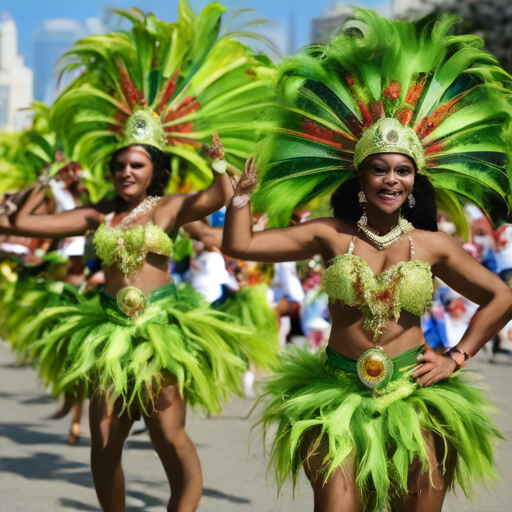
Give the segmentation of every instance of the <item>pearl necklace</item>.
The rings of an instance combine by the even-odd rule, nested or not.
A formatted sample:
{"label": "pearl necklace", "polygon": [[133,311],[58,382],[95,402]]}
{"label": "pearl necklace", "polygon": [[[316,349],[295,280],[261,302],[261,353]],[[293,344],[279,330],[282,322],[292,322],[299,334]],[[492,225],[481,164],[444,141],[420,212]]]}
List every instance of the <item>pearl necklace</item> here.
{"label": "pearl necklace", "polygon": [[366,237],[371,243],[377,247],[379,251],[386,249],[396,244],[401,240],[401,236],[408,233],[414,229],[414,226],[400,215],[398,222],[389,232],[382,236],[374,229],[370,227],[365,212],[357,224],[358,228]]}

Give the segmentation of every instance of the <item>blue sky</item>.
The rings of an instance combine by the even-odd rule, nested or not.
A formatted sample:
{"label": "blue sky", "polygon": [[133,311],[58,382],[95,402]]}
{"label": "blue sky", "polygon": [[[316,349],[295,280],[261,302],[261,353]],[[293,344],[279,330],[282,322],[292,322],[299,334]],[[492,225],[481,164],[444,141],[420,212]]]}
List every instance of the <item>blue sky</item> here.
{"label": "blue sky", "polygon": [[[16,22],[18,29],[18,37],[19,53],[25,56],[28,65],[32,65],[33,41],[34,32],[44,19],[55,18],[70,18],[83,22],[88,18],[105,18],[105,14],[112,8],[138,7],[147,12],[151,11],[160,18],[170,21],[176,20],[178,0],[0,0],[0,13],[8,13]],[[334,2],[334,0],[220,0],[230,10],[253,8],[257,12],[246,17],[263,18],[276,22],[265,30],[266,35],[271,36],[273,32],[277,40],[286,38],[286,31],[289,26],[289,19],[293,14],[295,33],[295,42],[297,48],[309,43],[310,27],[310,20],[320,15],[325,8]],[[351,3],[374,8],[383,13],[389,12],[390,0],[360,0]],[[191,4],[197,12],[208,4],[211,0],[190,0]]]}

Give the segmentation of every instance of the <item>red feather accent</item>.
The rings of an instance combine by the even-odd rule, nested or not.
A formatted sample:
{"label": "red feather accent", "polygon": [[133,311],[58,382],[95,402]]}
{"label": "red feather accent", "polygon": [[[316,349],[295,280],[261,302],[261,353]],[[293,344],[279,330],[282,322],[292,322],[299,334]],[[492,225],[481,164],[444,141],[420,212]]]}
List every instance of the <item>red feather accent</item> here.
{"label": "red feather accent", "polygon": [[[171,109],[167,114],[164,121],[165,123],[177,120],[197,110],[201,107],[200,103],[195,98],[188,96],[183,101],[176,109]],[[169,127],[165,127],[165,131],[176,133],[191,133],[193,130],[193,125],[190,121],[188,122],[180,123]],[[197,141],[180,137],[173,137],[171,136],[167,138],[167,142],[174,145],[180,143],[187,143],[198,147],[202,147],[201,143]]]}
{"label": "red feather accent", "polygon": [[132,109],[139,103],[141,96],[134,85],[124,65],[119,62],[116,63],[120,74],[120,82],[121,88],[126,99],[129,105]]}
{"label": "red feather accent", "polygon": [[457,103],[462,99],[463,95],[460,95],[441,105],[430,115],[422,119],[416,130],[418,136],[421,140],[428,135],[443,121],[452,113],[452,110]]}
{"label": "red feather accent", "polygon": [[385,117],[385,113],[383,105],[381,100],[374,102],[371,105],[371,112],[373,117],[377,119],[380,119]]}
{"label": "red feather accent", "polygon": [[428,154],[438,153],[438,152],[442,151],[444,146],[443,145],[441,142],[436,142],[438,143],[433,144],[425,149],[425,153]]}
{"label": "red feather accent", "polygon": [[368,127],[372,125],[374,121],[369,109],[368,108],[363,102],[359,101],[358,104],[362,114],[364,121],[365,128],[366,127]]}
{"label": "red feather accent", "polygon": [[355,83],[355,81],[352,75],[352,74],[347,72],[345,76],[346,76],[346,81],[349,86],[353,86]]}
{"label": "red feather accent", "polygon": [[293,133],[298,136],[334,147],[338,149],[344,149],[346,136],[345,136],[338,132],[320,126],[310,119],[304,119],[302,126],[303,134],[300,133],[288,132]]}
{"label": "red feather accent", "polygon": [[128,117],[128,115],[123,112],[119,111],[117,111],[114,116],[116,120],[120,121],[121,125],[117,125],[111,124],[109,128],[110,130],[111,131],[118,134],[122,134],[123,130],[123,126],[124,126]]}
{"label": "red feather accent", "polygon": [[400,122],[402,124],[406,126],[408,126],[412,120],[413,112],[411,109],[408,108],[403,110],[396,115],[396,117]]}
{"label": "red feather accent", "polygon": [[177,70],[167,82],[163,88],[159,99],[155,108],[155,110],[159,115],[162,112],[174,93],[177,87],[176,79],[180,71],[181,70]]}
{"label": "red feather accent", "polygon": [[384,97],[389,99],[393,101],[395,101],[400,98],[401,91],[401,87],[400,83],[396,82],[391,82],[386,88],[384,91]]}
{"label": "red feather accent", "polygon": [[421,78],[411,85],[408,90],[406,96],[405,103],[413,107],[414,107],[422,92],[424,87],[425,81],[425,77],[421,77]]}

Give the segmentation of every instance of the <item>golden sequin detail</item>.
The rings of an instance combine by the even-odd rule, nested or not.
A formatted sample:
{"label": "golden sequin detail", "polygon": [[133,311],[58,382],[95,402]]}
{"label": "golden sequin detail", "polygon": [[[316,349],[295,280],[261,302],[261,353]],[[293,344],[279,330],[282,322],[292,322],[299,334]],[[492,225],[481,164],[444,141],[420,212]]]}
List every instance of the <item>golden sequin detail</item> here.
{"label": "golden sequin detail", "polygon": [[416,260],[400,262],[376,276],[365,260],[353,254],[340,254],[330,261],[330,265],[325,271],[322,278],[322,285],[331,303],[339,302],[360,309],[365,316],[364,327],[374,332],[374,340],[384,333],[387,321],[398,321],[402,309],[417,316],[421,316],[430,308],[433,291],[432,275],[430,265],[426,262]]}
{"label": "golden sequin detail", "polygon": [[108,266],[116,265],[126,276],[141,268],[149,252],[169,257],[172,255],[172,241],[160,227],[151,222],[144,225],[137,225],[124,230],[104,224],[99,227],[94,236],[94,243],[98,257]]}

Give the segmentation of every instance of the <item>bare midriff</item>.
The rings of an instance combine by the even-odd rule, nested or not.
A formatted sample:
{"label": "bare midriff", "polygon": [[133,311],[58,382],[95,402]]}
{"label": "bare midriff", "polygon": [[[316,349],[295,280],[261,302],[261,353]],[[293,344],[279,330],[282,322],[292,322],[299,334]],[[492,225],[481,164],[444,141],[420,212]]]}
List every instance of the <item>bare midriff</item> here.
{"label": "bare midriff", "polygon": [[[339,304],[330,304],[330,310],[332,326],[328,345],[336,352],[348,358],[355,360],[366,350],[375,347],[372,331],[363,328],[364,316],[357,308]],[[391,358],[395,357],[414,347],[426,343],[422,331],[420,318],[403,310],[398,322],[388,321],[384,333],[378,338],[378,343]]]}
{"label": "bare midriff", "polygon": [[138,288],[147,295],[153,290],[172,282],[172,278],[169,272],[169,257],[159,255],[152,253],[148,253],[141,269],[128,276],[128,281],[120,269],[115,265],[107,266],[103,266],[105,277],[105,293],[112,296],[117,296],[120,290],[128,286],[134,286]]}

